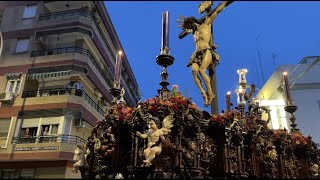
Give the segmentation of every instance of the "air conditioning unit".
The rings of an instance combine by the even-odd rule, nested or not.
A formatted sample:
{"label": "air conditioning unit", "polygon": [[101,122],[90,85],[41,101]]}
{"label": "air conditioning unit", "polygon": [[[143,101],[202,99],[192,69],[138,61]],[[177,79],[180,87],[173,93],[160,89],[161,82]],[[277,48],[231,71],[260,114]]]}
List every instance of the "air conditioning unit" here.
{"label": "air conditioning unit", "polygon": [[75,119],[75,127],[84,127],[84,123],[82,118],[77,118],[79,119]]}
{"label": "air conditioning unit", "polygon": [[12,92],[4,92],[6,93],[1,93],[0,96],[0,102],[12,102],[14,97],[14,96]]}

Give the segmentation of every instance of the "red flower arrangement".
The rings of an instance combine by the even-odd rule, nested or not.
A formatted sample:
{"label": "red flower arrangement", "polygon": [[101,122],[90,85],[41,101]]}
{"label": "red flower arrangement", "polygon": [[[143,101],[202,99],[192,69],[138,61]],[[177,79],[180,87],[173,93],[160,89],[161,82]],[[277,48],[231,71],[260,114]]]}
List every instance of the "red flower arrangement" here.
{"label": "red flower arrangement", "polygon": [[213,115],[210,119],[210,120],[215,122],[221,124],[224,122],[220,115]]}

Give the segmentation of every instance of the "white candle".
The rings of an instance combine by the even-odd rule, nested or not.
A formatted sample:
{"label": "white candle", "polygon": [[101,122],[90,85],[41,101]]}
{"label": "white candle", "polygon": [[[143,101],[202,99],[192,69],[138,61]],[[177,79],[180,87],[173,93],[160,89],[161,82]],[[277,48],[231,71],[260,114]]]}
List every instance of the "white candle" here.
{"label": "white candle", "polygon": [[290,91],[289,81],[288,78],[288,74],[287,72],[283,72],[283,77],[284,81],[285,91],[286,98],[288,105],[292,105],[292,101]]}
{"label": "white candle", "polygon": [[170,12],[167,11],[163,12],[162,21],[162,39],[161,52],[162,56],[164,54],[169,54],[168,49],[169,51],[169,13]]}
{"label": "white candle", "polygon": [[230,101],[230,97],[231,91],[228,91],[226,95],[226,99],[227,111],[230,111],[231,109]]}
{"label": "white candle", "polygon": [[122,53],[122,51],[119,51],[116,57],[115,73],[114,79],[115,85],[116,87],[114,88],[120,88],[119,85],[120,85],[121,73],[122,57],[121,59]]}

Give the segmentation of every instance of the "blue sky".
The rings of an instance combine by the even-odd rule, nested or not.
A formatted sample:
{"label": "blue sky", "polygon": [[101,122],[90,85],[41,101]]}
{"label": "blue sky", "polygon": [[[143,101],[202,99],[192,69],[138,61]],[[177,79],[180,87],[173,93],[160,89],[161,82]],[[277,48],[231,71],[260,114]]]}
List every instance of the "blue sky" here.
{"label": "blue sky", "polygon": [[[247,80],[249,84],[254,83],[259,89],[268,79],[278,65],[283,64],[297,64],[305,56],[311,56],[320,55],[320,20],[320,2],[307,2],[289,1],[285,2],[267,1],[236,1],[221,12],[213,24],[214,36],[214,43],[218,45],[217,51],[221,58],[220,63],[217,68],[217,80],[219,111],[225,108],[225,95],[228,90],[232,91],[231,100],[236,105],[236,96],[234,91],[238,86],[238,76],[235,70],[243,68],[248,69]],[[193,37],[189,35],[183,39],[178,39],[178,35],[181,31],[176,22],[180,15],[200,17],[197,8],[202,1],[118,1],[105,2],[107,9],[130,64],[138,82],[142,95],[142,100],[155,96],[159,87],[161,67],[156,64],[155,57],[160,54],[161,40],[162,12],[169,11],[170,17],[170,36],[169,43],[171,55],[175,58],[175,63],[168,68],[170,86],[176,83],[183,95],[190,97],[200,108],[210,112],[209,108],[204,107],[201,95],[192,78],[191,69],[185,66],[195,48],[193,41]],[[258,48],[261,56],[262,71],[259,64]],[[272,54],[277,54],[273,62]],[[215,1],[213,7],[220,2]]]}

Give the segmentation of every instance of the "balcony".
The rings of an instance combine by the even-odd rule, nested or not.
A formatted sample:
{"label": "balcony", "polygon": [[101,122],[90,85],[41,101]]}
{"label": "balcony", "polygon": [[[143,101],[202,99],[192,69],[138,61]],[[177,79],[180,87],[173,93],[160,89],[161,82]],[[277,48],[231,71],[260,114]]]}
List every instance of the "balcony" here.
{"label": "balcony", "polygon": [[69,54],[76,53],[81,54],[88,57],[89,59],[102,77],[105,81],[108,86],[111,87],[112,87],[112,83],[111,76],[112,78],[110,71],[107,70],[103,71],[101,67],[98,65],[97,61],[89,50],[83,48],[75,47],[64,47],[66,48],[61,48],[51,49],[43,51],[32,51],[31,53],[31,57],[47,56],[52,55],[65,54]]}
{"label": "balcony", "polygon": [[61,19],[66,19],[76,17],[84,17],[90,19],[95,25],[99,33],[103,40],[106,47],[111,55],[112,58],[115,63],[116,54],[112,51],[112,49],[107,39],[104,35],[104,33],[102,29],[99,25],[95,16],[92,12],[83,8],[81,8],[79,9],[70,10],[55,12],[40,14],[38,20],[41,21],[47,21]]}
{"label": "balcony", "polygon": [[55,135],[39,136],[21,137],[13,138],[13,140],[17,143],[15,144],[20,144],[37,143],[54,143],[56,142],[72,144],[85,144],[88,142],[82,138],[78,136],[68,135],[62,134],[60,135]]}
{"label": "balcony", "polygon": [[[84,17],[89,19],[93,21],[91,22],[94,22],[95,26],[101,37],[107,49],[111,54],[111,56],[114,62],[115,62],[116,55],[113,52],[109,43],[106,38],[104,34],[105,34],[100,26],[94,13],[86,9],[82,8],[78,9],[70,10],[55,12],[54,12],[42,14],[39,15],[39,21],[48,21],[52,20],[65,19],[77,17]],[[133,95],[131,96],[135,96],[137,95],[133,90],[133,89],[129,87],[128,90]],[[108,87],[112,87],[112,81],[107,83],[110,86]],[[132,98],[134,99],[137,101],[139,101],[135,99],[136,98]]]}
{"label": "balcony", "polygon": [[49,96],[69,95],[74,95],[79,96],[83,99],[101,115],[104,116],[104,111],[100,108],[98,104],[93,101],[85,91],[84,92],[83,90],[81,95],[77,94],[74,88],[67,89],[65,88],[55,88],[53,89],[46,89],[30,91],[23,91],[22,98],[38,97]]}
{"label": "balcony", "polygon": [[64,18],[77,17],[82,16],[88,18],[93,19],[93,13],[87,10],[83,9],[73,9],[75,10],[70,10],[64,11],[54,12],[42,14],[39,15],[39,21],[49,20],[60,19]]}

